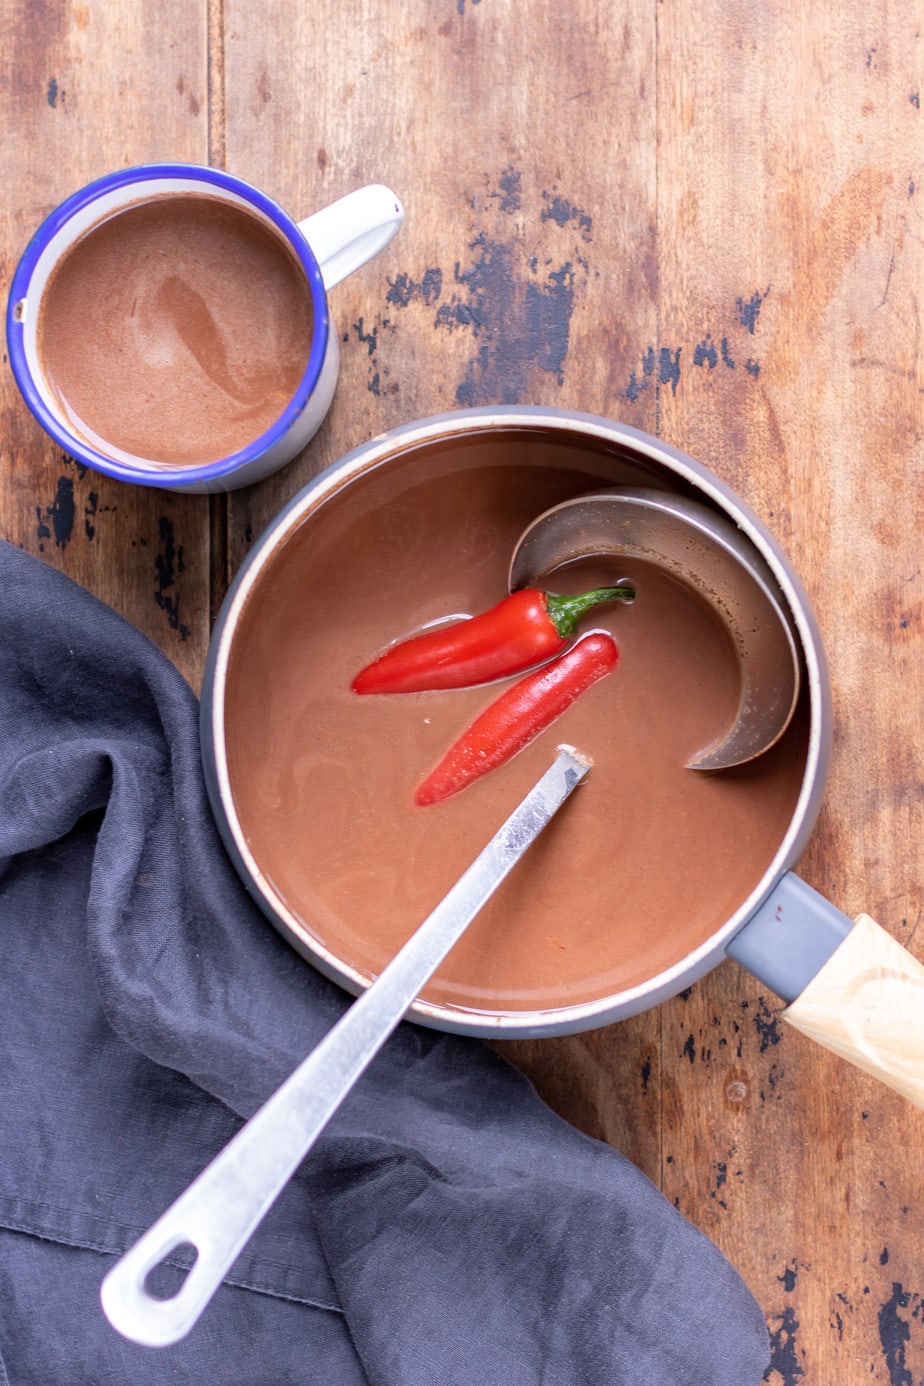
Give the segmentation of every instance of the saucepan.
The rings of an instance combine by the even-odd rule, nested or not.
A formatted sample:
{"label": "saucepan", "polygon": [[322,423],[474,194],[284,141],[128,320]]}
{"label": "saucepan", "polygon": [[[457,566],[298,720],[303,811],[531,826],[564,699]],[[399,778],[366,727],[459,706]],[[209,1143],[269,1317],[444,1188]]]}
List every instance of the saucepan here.
{"label": "saucepan", "polygon": [[[372,440],[328,468],[289,503],[256,543],[223,605],[210,650],[202,701],[202,756],[212,806],[229,855],[267,918],[312,965],[360,998],[300,1068],[106,1278],[101,1298],[112,1323],[129,1338],[156,1346],[189,1332],[237,1250],[398,1018],[478,1037],[527,1037],[571,1033],[613,1023],[676,994],[730,955],[785,1001],[785,1019],[924,1106],[924,967],[865,914],[853,922],[794,873],[822,800],[832,735],[832,708],[822,640],[804,591],[785,554],[755,514],[708,469],[654,438],[605,418],[512,406],[461,411],[417,422]],[[580,689],[553,725],[443,799],[415,793],[453,732],[506,696],[489,687],[371,689],[358,667],[380,669],[406,636],[466,630],[466,619],[533,578],[563,595],[619,589],[632,603],[589,613],[619,654],[603,679]],[[180,1294],[161,1303],[146,1288],[146,1271],[183,1240],[197,1248],[197,1260]],[[782,712],[755,742],[753,709],[775,701]],[[494,831],[489,845],[456,884],[453,880]],[[536,779],[558,741],[556,762]]]}
{"label": "saucepan", "polygon": [[[458,411],[408,424],[360,446],[312,480],[280,513],[253,547],[230,592],[213,635],[202,701],[202,745],[209,795],[227,850],[267,918],[312,964],[354,995],[364,991],[401,939],[385,939],[378,954],[328,924],[328,915],[345,914],[366,897],[406,901],[410,933],[416,897],[410,885],[429,871],[427,835],[406,847],[399,833],[384,864],[370,861],[369,825],[358,817],[342,821],[328,800],[339,777],[373,774],[374,732],[363,724],[352,762],[342,746],[351,731],[309,699],[295,744],[309,748],[253,792],[242,787],[242,760],[263,761],[300,718],[298,696],[273,712],[276,676],[296,683],[344,676],[324,665],[336,656],[329,638],[312,653],[318,574],[364,566],[361,584],[345,587],[338,619],[344,636],[363,627],[363,605],[392,601],[388,555],[402,554],[411,571],[434,558],[423,539],[437,520],[444,528],[439,552],[458,577],[431,607],[425,568],[397,623],[424,625],[442,618],[453,599],[464,612],[470,577],[510,556],[491,554],[496,539],[476,502],[501,474],[521,478],[518,493],[537,514],[564,491],[616,485],[641,486],[691,498],[730,521],[771,578],[794,639],[801,670],[800,705],[790,736],[790,788],[770,824],[751,825],[680,889],[686,912],[697,916],[698,895],[720,893],[732,860],[749,852],[748,831],[764,832],[762,866],[704,927],[701,916],[684,942],[684,918],[678,918],[674,952],[655,949],[645,975],[621,965],[619,940],[604,918],[583,922],[585,903],[575,897],[573,926],[618,959],[587,986],[563,964],[560,986],[553,965],[532,988],[437,985],[417,998],[407,1017],[420,1024],[480,1037],[533,1037],[598,1028],[657,1004],[692,984],[730,955],[782,998],[786,1020],[924,1105],[924,968],[865,914],[853,921],[794,874],[824,794],[832,733],[832,706],[823,644],[807,596],[784,551],[756,514],[707,467],[651,436],[615,421],[572,412],[513,406]],[[292,806],[313,800],[345,846],[340,864],[330,869],[328,898],[300,899],[299,832],[305,849],[312,825],[291,823]],[[586,869],[604,877],[611,900],[618,899],[632,864],[621,847],[653,812],[670,814],[670,804],[651,809],[637,783],[611,823],[606,847]],[[500,902],[505,917],[522,904],[535,940],[543,937],[543,887],[523,872],[523,896]],[[466,966],[485,968],[506,942],[475,931]],[[426,743],[430,723],[425,694],[397,712]],[[287,664],[282,646],[303,646],[306,663]],[[626,620],[643,620],[645,585]],[[387,719],[380,724],[379,741],[401,736]],[[742,781],[760,772],[760,761],[737,773]],[[495,509],[510,505],[498,481]],[[373,881],[375,870],[388,876],[383,892]],[[626,729],[613,725],[607,738],[625,737]],[[388,816],[388,787],[378,814]],[[631,732],[657,738],[659,729]],[[665,870],[691,870],[690,861]],[[569,939],[558,939],[564,960]],[[251,685],[242,704],[240,683]]]}

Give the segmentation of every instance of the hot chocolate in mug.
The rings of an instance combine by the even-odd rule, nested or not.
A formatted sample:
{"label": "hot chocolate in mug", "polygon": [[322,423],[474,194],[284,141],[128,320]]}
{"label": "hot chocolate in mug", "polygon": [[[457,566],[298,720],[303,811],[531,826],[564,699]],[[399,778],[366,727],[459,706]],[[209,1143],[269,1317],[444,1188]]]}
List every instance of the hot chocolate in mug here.
{"label": "hot chocolate in mug", "polygon": [[184,491],[225,491],[256,482],[290,461],[311,439],[331,405],[339,369],[339,347],[328,309],[327,291],[385,247],[404,221],[397,195],[382,185],[363,186],[299,223],[257,187],[218,169],[171,163],[120,170],[69,196],[41,225],[23,254],[12,281],[6,320],[11,367],[28,407],[50,435],[79,462],[119,479]]}

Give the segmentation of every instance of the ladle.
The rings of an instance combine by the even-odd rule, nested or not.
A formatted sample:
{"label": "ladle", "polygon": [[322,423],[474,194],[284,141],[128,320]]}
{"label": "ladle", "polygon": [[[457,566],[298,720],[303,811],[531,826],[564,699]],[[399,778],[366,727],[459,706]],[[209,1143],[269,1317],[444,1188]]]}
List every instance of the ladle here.
{"label": "ladle", "polygon": [[799,695],[800,665],[795,640],[769,568],[739,528],[704,504],[673,492],[637,487],[599,490],[558,504],[535,519],[516,543],[509,574],[509,591],[532,585],[556,569],[592,557],[633,557],[655,563],[696,590],[713,609],[731,637],[739,662],[742,689],[734,725],[688,762],[688,769],[721,770],[756,758],[776,742],[788,727]]}
{"label": "ladle", "polygon": [[[591,761],[571,748],[560,746],[556,758],[470,866],[372,984],[292,1074],[155,1224],[135,1243],[106,1276],[101,1287],[102,1306],[112,1326],[129,1339],[146,1346],[167,1346],[180,1340],[193,1327],[246,1242],[314,1142],[453,945],[590,769]],[[177,1248],[190,1245],[197,1256],[179,1291],[171,1299],[156,1298],[146,1286],[148,1274]]]}

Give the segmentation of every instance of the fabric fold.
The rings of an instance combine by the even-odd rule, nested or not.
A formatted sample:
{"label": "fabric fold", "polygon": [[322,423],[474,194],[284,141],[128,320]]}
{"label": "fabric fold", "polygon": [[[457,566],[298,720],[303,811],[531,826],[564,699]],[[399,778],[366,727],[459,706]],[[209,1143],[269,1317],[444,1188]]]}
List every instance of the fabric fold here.
{"label": "fabric fold", "polygon": [[[139,1384],[180,1379],[209,1343],[208,1382],[372,1382],[378,1386],[639,1383],[649,1386],[758,1386],[770,1356],[760,1309],[729,1262],[619,1153],[573,1129],[543,1104],[525,1079],[482,1043],[402,1024],[345,1102],[187,1340],[168,1351],[126,1345],[101,1318],[97,1284],[115,1255],[166,1207],[328,1030],[350,1000],[289,949],[252,902],[224,853],[209,810],[199,760],[197,700],[174,668],[136,629],[49,566],[0,542],[0,915],[5,1063],[0,1082],[0,1262],[4,1280],[25,1276],[31,1288],[0,1299],[0,1353],[11,1381],[129,1379]],[[45,1358],[71,1352],[71,1376],[41,1378],[34,1326],[23,1321],[44,1284],[48,1294],[69,1294],[68,1344],[48,1342]],[[246,1331],[264,1343],[264,1377],[242,1371],[240,1337]]]}

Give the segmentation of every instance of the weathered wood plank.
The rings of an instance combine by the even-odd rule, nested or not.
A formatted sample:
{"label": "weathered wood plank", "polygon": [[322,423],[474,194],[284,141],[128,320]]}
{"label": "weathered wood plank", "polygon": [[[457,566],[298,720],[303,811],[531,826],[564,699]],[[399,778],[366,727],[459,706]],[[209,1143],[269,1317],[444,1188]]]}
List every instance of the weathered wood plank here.
{"label": "weathered wood plank", "polygon": [[[0,124],[7,133],[3,153],[3,207],[0,219],[0,271],[7,287],[20,254],[37,226],[59,201],[88,181],[116,168],[158,159],[208,162],[207,26],[205,5],[163,7],[143,0],[112,6],[82,4],[40,5],[4,0],[2,15],[4,81],[0,86]],[[78,466],[55,447],[29,415],[7,368],[0,383],[4,465],[0,471],[0,531],[6,539],[41,555],[107,600],[167,651],[192,683],[199,680],[209,633],[208,500],[122,484]]]}
{"label": "weathered wood plank", "polygon": [[[709,463],[743,492],[787,544],[816,606],[831,663],[838,729],[827,802],[801,871],[851,915],[866,908],[921,956],[919,886],[922,807],[922,457],[921,335],[916,308],[924,263],[919,227],[921,34],[916,18],[876,6],[796,19],[786,6],[659,6],[659,228],[662,338],[679,367],[659,411],[663,434]],[[766,1308],[774,1335],[773,1384],[920,1380],[924,1356],[919,1246],[922,1114],[778,1023],[776,1001],[730,963],[664,1011],[664,1084],[678,1094],[679,1117],[665,1131],[665,1189],[736,1261]]]}
{"label": "weathered wood plank", "polygon": [[[564,25],[560,8],[546,1],[530,6],[528,24],[515,0],[479,5],[413,3],[371,15],[361,4],[342,4],[322,27],[294,0],[274,7],[272,23],[253,30],[246,7],[233,2],[226,11],[228,168],[265,183],[272,168],[274,195],[300,216],[366,182],[385,181],[405,202],[408,223],[384,253],[331,294],[332,309],[342,337],[342,377],[329,419],[305,455],[274,480],[231,499],[231,568],[278,508],[318,469],[382,430],[426,415],[486,403],[533,403],[611,415],[654,432],[657,392],[648,383],[656,341],[654,15],[624,6],[575,6]],[[577,1123],[626,1150],[656,1181],[660,1176],[659,1019],[655,1013],[613,1031],[547,1043],[501,1046],[531,1074],[550,1101]],[[277,61],[283,33],[288,61]]]}
{"label": "weathered wood plank", "polygon": [[[378,258],[332,292],[331,307],[342,337],[342,378],[328,423],[306,453],[279,480],[235,499],[232,541],[237,562],[246,540],[312,472],[387,427],[462,405],[519,401],[627,414],[641,426],[655,423],[652,391],[630,403],[625,391],[655,335],[653,13],[635,15],[626,7],[578,7],[563,25],[560,8],[546,1],[530,6],[529,23],[512,0],[478,5],[412,3],[377,13],[358,3],[341,4],[322,27],[295,1],[274,6],[272,23],[249,26],[247,7],[233,2],[227,11],[227,160],[231,170],[263,181],[291,211],[304,214],[366,182],[383,181],[406,202],[407,226]],[[282,34],[288,61],[278,61]],[[622,191],[613,197],[615,169]]]}

